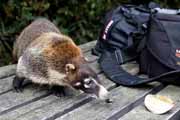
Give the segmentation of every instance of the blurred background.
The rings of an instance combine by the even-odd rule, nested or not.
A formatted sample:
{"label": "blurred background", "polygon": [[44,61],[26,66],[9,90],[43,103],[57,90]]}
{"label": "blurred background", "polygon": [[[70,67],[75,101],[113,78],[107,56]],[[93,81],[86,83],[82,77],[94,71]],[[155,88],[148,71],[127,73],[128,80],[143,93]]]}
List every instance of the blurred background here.
{"label": "blurred background", "polygon": [[[101,27],[104,16],[108,11],[118,6],[119,5],[124,4],[130,2],[127,0],[0,0],[0,66],[6,65],[12,63],[12,55],[11,55],[13,43],[25,26],[29,24],[35,19],[39,17],[45,17],[52,21],[56,25],[57,25],[61,32],[72,37],[76,44],[82,44],[94,40],[98,38],[98,34]],[[153,0],[158,3],[159,3],[164,7],[175,8],[179,8],[180,4],[179,0]],[[138,0],[130,0],[133,1],[138,2]],[[150,0],[145,0],[142,2],[146,2]]]}

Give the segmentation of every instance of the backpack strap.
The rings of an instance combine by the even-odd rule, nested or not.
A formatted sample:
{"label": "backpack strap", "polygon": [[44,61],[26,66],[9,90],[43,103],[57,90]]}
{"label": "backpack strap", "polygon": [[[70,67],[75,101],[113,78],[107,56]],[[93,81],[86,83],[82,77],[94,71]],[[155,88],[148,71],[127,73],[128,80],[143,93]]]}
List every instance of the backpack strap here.
{"label": "backpack strap", "polygon": [[106,76],[111,80],[116,83],[120,85],[129,86],[133,86],[138,85],[149,82],[147,81],[143,81],[143,79],[135,76],[131,75],[120,67],[120,63],[123,63],[123,61],[121,61],[120,57],[114,52],[113,54],[108,51],[104,51],[99,60],[100,66]]}
{"label": "backpack strap", "polygon": [[134,76],[125,71],[120,65],[124,62],[121,58],[122,57],[117,51],[112,53],[108,51],[104,51],[101,55],[101,56],[98,62],[99,62],[101,68],[106,76],[111,80],[117,84],[127,86],[135,86],[144,84],[155,81],[159,81],[165,83],[170,83],[178,85],[180,85],[180,81],[176,80],[180,78],[180,70],[173,71],[165,73],[155,77],[151,78],[141,78],[137,76]]}

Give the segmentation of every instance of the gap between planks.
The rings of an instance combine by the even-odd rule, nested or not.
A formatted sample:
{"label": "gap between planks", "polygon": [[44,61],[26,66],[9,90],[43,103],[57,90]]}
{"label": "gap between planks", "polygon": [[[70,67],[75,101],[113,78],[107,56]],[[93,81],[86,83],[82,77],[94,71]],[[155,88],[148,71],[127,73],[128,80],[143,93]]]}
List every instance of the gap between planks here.
{"label": "gap between planks", "polygon": [[72,111],[61,116],[60,116],[56,119],[57,116],[48,118],[48,119],[45,120],[54,120],[52,119],[61,120],[83,120],[86,118],[88,118],[88,120],[105,120],[107,119],[118,112],[124,112],[122,108],[129,108],[130,110],[134,108],[130,103],[134,102],[134,99],[138,100],[147,94],[153,91],[153,87],[159,88],[159,84],[153,84],[148,87],[138,88],[131,88],[120,86],[113,89],[110,92],[111,97],[114,101],[114,102],[110,104],[106,104],[101,102],[94,101],[90,101],[90,102]]}

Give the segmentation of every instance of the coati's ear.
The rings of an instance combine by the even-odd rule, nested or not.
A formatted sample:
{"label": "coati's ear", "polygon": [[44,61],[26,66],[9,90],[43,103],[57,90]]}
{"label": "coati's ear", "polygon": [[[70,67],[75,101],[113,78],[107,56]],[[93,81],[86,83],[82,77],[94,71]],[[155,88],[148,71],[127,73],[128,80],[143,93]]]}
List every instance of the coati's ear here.
{"label": "coati's ear", "polygon": [[66,64],[65,68],[66,72],[67,73],[68,73],[75,70],[76,69],[74,65],[72,64]]}

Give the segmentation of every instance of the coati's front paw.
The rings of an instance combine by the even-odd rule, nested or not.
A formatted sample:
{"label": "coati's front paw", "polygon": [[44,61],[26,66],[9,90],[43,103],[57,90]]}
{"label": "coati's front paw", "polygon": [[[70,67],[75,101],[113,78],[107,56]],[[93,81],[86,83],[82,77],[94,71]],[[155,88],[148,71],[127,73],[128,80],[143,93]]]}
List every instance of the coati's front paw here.
{"label": "coati's front paw", "polygon": [[23,92],[23,89],[21,88],[15,87],[14,85],[13,90],[13,91],[19,93]]}
{"label": "coati's front paw", "polygon": [[13,80],[13,85],[12,83],[13,89],[15,92],[22,92],[23,90],[22,83],[23,85],[24,78],[21,78],[17,76],[15,76]]}
{"label": "coati's front paw", "polygon": [[62,97],[66,96],[65,87],[61,86],[53,86],[51,89],[51,91],[54,95],[58,97]]}

